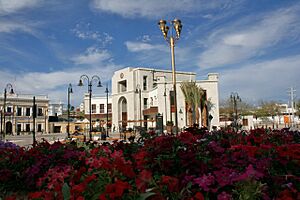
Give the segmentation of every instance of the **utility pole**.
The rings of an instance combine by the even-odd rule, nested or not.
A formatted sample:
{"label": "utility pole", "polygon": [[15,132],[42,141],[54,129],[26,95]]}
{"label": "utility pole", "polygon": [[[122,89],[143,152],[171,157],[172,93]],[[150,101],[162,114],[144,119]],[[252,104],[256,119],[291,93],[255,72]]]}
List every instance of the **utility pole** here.
{"label": "utility pole", "polygon": [[291,115],[289,113],[289,116],[291,116],[290,122],[291,122],[291,127],[294,127],[294,105],[295,93],[296,91],[292,86],[288,92],[290,97],[291,107],[291,113],[292,111]]}

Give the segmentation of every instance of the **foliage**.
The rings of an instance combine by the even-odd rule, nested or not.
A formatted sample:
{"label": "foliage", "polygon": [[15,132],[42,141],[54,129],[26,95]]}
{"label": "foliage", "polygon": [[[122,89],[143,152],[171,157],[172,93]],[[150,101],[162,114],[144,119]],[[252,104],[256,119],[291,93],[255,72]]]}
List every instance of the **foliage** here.
{"label": "foliage", "polygon": [[200,113],[199,110],[200,108],[203,112],[204,107],[206,107],[207,101],[205,94],[205,92],[201,87],[197,85],[195,81],[191,81],[191,82],[184,81],[183,83],[182,81],[180,86],[185,98],[185,100],[187,107],[189,126],[191,126],[196,123],[197,124],[199,124]]}
{"label": "foliage", "polygon": [[9,143],[0,142],[0,198],[9,199],[127,199],[167,199],[182,200],[217,199],[299,199],[300,184],[300,136],[299,132],[292,132],[285,130],[267,132],[263,129],[256,129],[249,132],[238,133],[217,131],[212,134],[204,130],[188,128],[188,131],[184,131],[177,136],[153,135],[144,138],[143,143],[127,143],[119,142],[99,144],[95,143],[73,143],[63,144],[58,142],[51,144],[45,141],[30,149],[25,149]]}

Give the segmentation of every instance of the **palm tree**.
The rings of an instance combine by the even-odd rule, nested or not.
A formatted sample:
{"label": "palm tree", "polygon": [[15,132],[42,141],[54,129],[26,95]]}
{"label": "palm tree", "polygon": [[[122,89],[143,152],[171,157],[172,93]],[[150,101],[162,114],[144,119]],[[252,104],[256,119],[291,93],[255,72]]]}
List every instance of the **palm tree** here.
{"label": "palm tree", "polygon": [[199,120],[200,116],[199,107],[201,110],[201,100],[204,93],[204,91],[201,87],[197,86],[195,82],[192,83],[194,83],[192,87],[191,86],[193,100],[195,115],[195,123],[198,124],[199,124]]}
{"label": "palm tree", "polygon": [[208,113],[207,106],[208,108],[208,103],[207,98],[206,91],[203,91],[203,95],[201,97],[201,105],[200,103],[201,111],[202,111],[201,114],[201,122],[202,126],[207,127],[208,125],[208,118],[207,120]]}
{"label": "palm tree", "polygon": [[[183,82],[181,83],[181,87],[183,94],[184,94],[187,107],[188,115],[188,126],[192,126],[195,123],[199,124],[200,113],[199,112],[199,108],[201,108],[201,103],[203,98],[203,94],[205,94],[204,90],[196,84],[197,83],[192,81],[190,82]],[[193,116],[195,116],[195,118],[193,121]]]}
{"label": "palm tree", "polygon": [[186,125],[191,126],[193,125],[193,101],[191,89],[191,82],[181,82],[181,84],[180,86],[185,98],[187,114],[188,114],[188,124]]}

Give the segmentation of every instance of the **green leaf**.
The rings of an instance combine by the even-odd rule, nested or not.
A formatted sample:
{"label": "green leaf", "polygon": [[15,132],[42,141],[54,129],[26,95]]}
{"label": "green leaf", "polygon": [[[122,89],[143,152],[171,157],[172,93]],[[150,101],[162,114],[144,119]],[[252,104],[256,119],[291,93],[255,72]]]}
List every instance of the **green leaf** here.
{"label": "green leaf", "polygon": [[62,191],[64,199],[65,200],[70,200],[71,195],[70,192],[70,188],[67,183],[64,183],[63,188],[62,186]]}
{"label": "green leaf", "polygon": [[140,200],[145,200],[149,197],[154,195],[157,193],[150,192],[146,192],[148,193],[144,193],[140,194],[139,198],[137,199]]}

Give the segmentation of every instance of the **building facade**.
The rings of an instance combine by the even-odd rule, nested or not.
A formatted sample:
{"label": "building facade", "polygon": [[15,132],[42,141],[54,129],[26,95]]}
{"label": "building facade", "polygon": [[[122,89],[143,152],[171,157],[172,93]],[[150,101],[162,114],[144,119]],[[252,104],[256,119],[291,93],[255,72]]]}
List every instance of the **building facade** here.
{"label": "building facade", "polygon": [[[172,71],[146,68],[134,68],[128,67],[115,72],[112,78],[112,125],[123,129],[136,126],[140,126],[148,128],[155,127],[157,123],[155,123],[157,114],[163,115],[163,124],[166,125],[167,121],[174,121],[175,115],[171,96],[173,92]],[[187,119],[185,99],[180,87],[181,82],[186,81],[195,81],[206,93],[207,100],[209,100],[213,106],[209,109],[207,119],[209,119],[208,123],[209,129],[213,126],[219,127],[219,104],[218,81],[218,74],[213,73],[209,74],[207,80],[196,80],[196,74],[191,72],[177,72],[176,73],[177,106],[178,118],[178,128],[184,128],[187,124]]]}
{"label": "building facade", "polygon": [[5,125],[5,134],[21,134],[28,133],[34,130],[33,119],[33,97],[35,96],[35,102],[37,106],[36,112],[35,125],[35,131],[37,132],[44,133],[48,132],[48,112],[49,100],[47,96],[42,95],[34,95],[12,94],[7,94],[6,103],[5,102],[6,108],[4,114],[4,95],[0,96],[1,123],[1,128],[4,133],[4,123]]}
{"label": "building facade", "polygon": [[[93,96],[91,100],[91,108],[92,124],[93,128],[99,129],[108,127],[110,128],[111,127],[112,113],[112,99],[110,95],[109,94],[108,98],[105,96]],[[84,110],[85,118],[89,120],[89,115],[90,111],[89,106],[89,95],[87,92],[84,97]],[[108,124],[107,121],[107,117],[108,119]]]}

